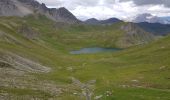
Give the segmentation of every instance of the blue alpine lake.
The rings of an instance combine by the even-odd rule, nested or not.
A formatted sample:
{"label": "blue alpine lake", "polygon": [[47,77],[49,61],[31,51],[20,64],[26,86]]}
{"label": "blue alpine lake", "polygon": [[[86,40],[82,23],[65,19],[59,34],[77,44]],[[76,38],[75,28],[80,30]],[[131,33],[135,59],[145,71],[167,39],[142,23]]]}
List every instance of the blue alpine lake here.
{"label": "blue alpine lake", "polygon": [[96,47],[92,47],[90,48],[83,48],[79,50],[74,50],[69,53],[72,54],[92,54],[96,53],[109,52],[114,52],[122,50],[123,49],[115,48],[108,48]]}

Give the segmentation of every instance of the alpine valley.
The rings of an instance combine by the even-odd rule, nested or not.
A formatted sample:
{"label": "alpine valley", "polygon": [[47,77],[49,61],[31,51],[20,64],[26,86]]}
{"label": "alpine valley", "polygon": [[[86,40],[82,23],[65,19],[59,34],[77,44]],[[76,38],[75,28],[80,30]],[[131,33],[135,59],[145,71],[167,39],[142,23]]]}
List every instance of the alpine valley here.
{"label": "alpine valley", "polygon": [[[61,8],[49,8],[44,4],[42,4],[34,0],[0,0],[0,100],[170,100],[170,35],[170,25],[166,23],[158,23],[146,21],[139,21],[140,17],[133,22],[125,22],[122,20],[116,18],[112,18],[105,20],[99,20],[92,18],[86,21],[82,21],[76,18],[70,11],[63,7]],[[104,50],[100,52],[73,54],[69,52],[73,51],[83,49],[88,50],[92,50],[88,48]]]}

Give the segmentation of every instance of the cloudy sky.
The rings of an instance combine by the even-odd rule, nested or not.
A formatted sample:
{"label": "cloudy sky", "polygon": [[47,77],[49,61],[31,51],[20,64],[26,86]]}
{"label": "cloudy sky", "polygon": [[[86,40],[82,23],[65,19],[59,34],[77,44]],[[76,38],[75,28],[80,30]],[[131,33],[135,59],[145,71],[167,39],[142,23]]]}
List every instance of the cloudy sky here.
{"label": "cloudy sky", "polygon": [[37,0],[41,2],[41,3],[45,3],[48,7],[52,7],[56,8],[61,7],[65,7],[69,10],[78,18],[82,20],[88,19],[90,18],[105,19],[113,17],[116,17],[122,19],[128,20],[132,20],[136,15],[146,13],[151,13],[152,15],[159,16],[170,16],[170,0]]}

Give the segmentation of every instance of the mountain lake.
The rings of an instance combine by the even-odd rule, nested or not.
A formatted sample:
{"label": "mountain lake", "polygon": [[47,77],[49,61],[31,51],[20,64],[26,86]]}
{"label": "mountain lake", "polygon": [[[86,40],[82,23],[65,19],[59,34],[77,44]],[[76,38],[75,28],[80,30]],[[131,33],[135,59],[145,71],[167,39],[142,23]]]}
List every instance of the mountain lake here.
{"label": "mountain lake", "polygon": [[77,50],[70,51],[70,54],[90,54],[101,53],[104,52],[102,53],[107,52],[114,52],[122,50],[123,49],[115,48],[108,48],[96,47],[93,47],[89,48],[84,48]]}

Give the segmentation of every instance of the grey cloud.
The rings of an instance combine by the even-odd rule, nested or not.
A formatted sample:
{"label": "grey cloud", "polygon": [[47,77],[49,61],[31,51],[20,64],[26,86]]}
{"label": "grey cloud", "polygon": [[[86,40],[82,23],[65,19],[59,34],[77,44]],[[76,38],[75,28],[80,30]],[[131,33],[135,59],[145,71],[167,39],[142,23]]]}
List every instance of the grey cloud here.
{"label": "grey cloud", "polygon": [[132,1],[137,5],[139,6],[144,5],[163,5],[167,7],[170,7],[170,0],[120,0],[120,2]]}
{"label": "grey cloud", "polygon": [[[37,0],[41,2],[41,3],[45,3],[48,7],[53,7],[57,8],[61,7],[65,7],[69,10],[75,15],[82,19],[85,19],[93,17],[97,18],[102,19],[110,17],[118,17],[124,19],[130,20],[135,16],[138,14],[145,13],[150,13],[159,16],[170,16],[170,0]],[[164,5],[165,6],[160,6],[160,5]],[[153,6],[149,6],[149,5],[153,5]],[[156,5],[158,5],[159,6],[154,6]],[[132,2],[129,2],[130,1]]]}
{"label": "grey cloud", "polygon": [[167,7],[170,7],[170,0],[39,0],[37,1],[45,2],[47,5],[52,6],[56,5],[59,6],[64,6],[62,5],[66,6],[65,5],[69,8],[74,8],[76,6],[85,6],[89,7],[90,6],[94,6],[98,5],[100,1],[104,1],[102,2],[106,5],[114,4],[115,1],[125,2],[128,1],[133,1],[137,6],[150,5],[161,5],[161,4]]}
{"label": "grey cloud", "polygon": [[37,0],[44,3],[48,6],[53,7],[63,7],[63,6],[71,10],[75,9],[77,6],[84,6],[88,7],[93,6],[97,6],[99,1],[97,0]]}
{"label": "grey cloud", "polygon": [[98,1],[94,0],[39,0],[37,1],[44,2],[48,5],[61,4],[70,4],[70,6],[78,5],[89,6],[93,6],[97,5]]}

